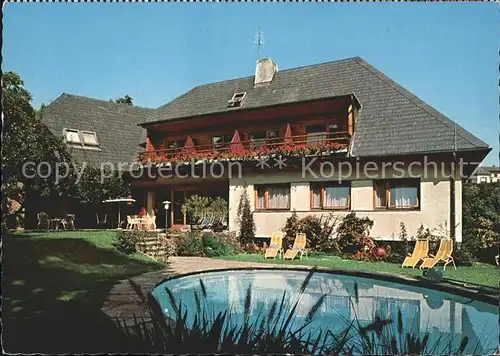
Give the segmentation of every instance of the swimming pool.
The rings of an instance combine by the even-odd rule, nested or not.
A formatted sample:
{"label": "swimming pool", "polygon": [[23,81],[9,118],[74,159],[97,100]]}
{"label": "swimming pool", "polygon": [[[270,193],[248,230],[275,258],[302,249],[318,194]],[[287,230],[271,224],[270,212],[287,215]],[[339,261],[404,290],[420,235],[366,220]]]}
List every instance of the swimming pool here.
{"label": "swimming pool", "polygon": [[[498,306],[464,297],[431,289],[377,279],[322,272],[314,272],[304,292],[300,297],[292,328],[298,329],[304,322],[310,310],[324,294],[324,301],[312,321],[304,331],[315,337],[321,330],[327,328],[334,332],[338,332],[345,328],[350,321],[357,320],[362,325],[366,325],[374,320],[375,314],[385,319],[397,320],[400,309],[405,332],[421,337],[429,333],[429,344],[437,343],[443,347],[451,343],[457,348],[463,337],[467,337],[469,347],[475,346],[475,354],[485,354],[493,352],[498,345],[499,326],[498,315]],[[289,306],[298,298],[301,285],[308,275],[309,271],[291,270],[260,269],[256,270],[242,270],[220,271],[195,274],[167,280],[157,285],[153,292],[163,311],[165,317],[175,318],[175,314],[164,288],[169,288],[178,304],[180,300],[188,311],[187,324],[193,323],[196,306],[194,291],[201,295],[202,281],[206,291],[206,305],[212,314],[229,310],[232,322],[242,324],[244,316],[247,289],[251,286],[250,320],[256,320],[261,312],[266,312],[276,300],[280,301],[285,290]],[[396,328],[396,323],[392,323],[386,328]],[[450,341],[438,343],[439,339]],[[436,353],[447,351],[436,349]]]}

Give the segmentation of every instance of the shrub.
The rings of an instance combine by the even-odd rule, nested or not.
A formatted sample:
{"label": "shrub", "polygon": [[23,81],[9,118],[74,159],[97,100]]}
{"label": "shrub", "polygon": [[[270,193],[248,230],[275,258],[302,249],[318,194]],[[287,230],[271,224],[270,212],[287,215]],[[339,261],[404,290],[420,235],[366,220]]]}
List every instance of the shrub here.
{"label": "shrub", "polygon": [[138,251],[136,245],[148,239],[155,238],[158,236],[157,232],[152,231],[134,230],[119,230],[115,236],[115,240],[112,245],[119,251],[126,254],[132,254]]}
{"label": "shrub", "polygon": [[252,212],[251,211],[250,202],[247,193],[246,187],[245,186],[241,195],[237,213],[239,226],[239,239],[241,244],[245,244],[251,241],[255,238],[255,224]]}
{"label": "shrub", "polygon": [[387,261],[395,263],[401,263],[409,253],[412,253],[413,249],[413,242],[414,238],[408,236],[407,229],[404,222],[400,222],[400,230],[398,234],[398,241],[394,241],[389,243],[386,247],[387,257]]}
{"label": "shrub", "polygon": [[217,228],[223,227],[221,226],[220,221],[227,220],[228,214],[228,204],[226,200],[220,197],[214,198],[204,196],[194,195],[186,199],[182,209],[188,214],[190,224],[195,224],[205,216],[208,215],[212,215],[215,217]]}
{"label": "shrub", "polygon": [[218,239],[211,233],[204,233],[202,237],[203,251],[204,255],[208,257],[216,257],[220,256],[233,254],[233,248],[228,244]]}
{"label": "shrub", "polygon": [[355,213],[353,212],[344,217],[337,230],[337,237],[334,242],[337,249],[344,253],[355,253],[361,250],[362,252],[371,250],[376,246],[373,240],[369,235],[370,230],[374,223],[375,222],[367,217],[361,218],[357,217]]}
{"label": "shrub", "polygon": [[230,246],[233,252],[234,253],[238,253],[243,252],[242,246],[241,245],[237,237],[236,232],[232,231],[234,232],[214,232],[214,237],[218,240]]}
{"label": "shrub", "polygon": [[181,234],[175,238],[176,243],[177,247],[177,255],[182,256],[203,256],[203,245],[201,237],[199,232],[191,231],[189,232]]}
{"label": "shrub", "polygon": [[313,215],[309,215],[300,219],[298,217],[295,210],[287,220],[283,229],[285,234],[284,243],[284,248],[286,249],[291,247],[297,233],[305,233],[307,240],[307,247],[315,251],[328,252],[332,252],[334,249],[334,245],[333,234],[340,219],[339,217],[332,213],[318,217]]}
{"label": "shrub", "polygon": [[453,254],[454,259],[456,264],[459,265],[465,266],[469,266],[473,265],[476,260],[477,260],[474,255],[474,252],[470,250],[469,246],[463,243],[459,243],[454,249]]}

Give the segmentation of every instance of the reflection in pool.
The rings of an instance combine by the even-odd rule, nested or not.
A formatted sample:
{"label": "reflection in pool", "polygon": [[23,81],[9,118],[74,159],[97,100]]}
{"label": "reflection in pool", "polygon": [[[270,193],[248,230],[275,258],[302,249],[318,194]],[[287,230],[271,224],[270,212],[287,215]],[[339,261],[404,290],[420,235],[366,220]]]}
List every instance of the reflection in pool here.
{"label": "reflection in pool", "polygon": [[[319,329],[327,327],[334,332],[345,328],[346,323],[356,319],[365,324],[374,320],[374,314],[397,321],[397,310],[401,310],[405,331],[421,337],[430,332],[429,344],[440,339],[453,340],[453,345],[458,346],[462,337],[467,336],[470,346],[480,345],[475,354],[491,353],[498,345],[499,326],[498,321],[498,307],[451,294],[423,288],[373,279],[316,272],[312,277],[300,301],[294,326],[301,327],[309,311],[321,295],[327,295],[312,324],[307,329],[314,335]],[[194,290],[201,291],[199,280],[203,280],[207,293],[207,300],[212,310],[216,312],[230,310],[232,320],[242,324],[246,290],[252,285],[251,317],[256,318],[259,311],[267,311],[275,300],[281,300],[285,289],[291,302],[297,297],[300,287],[309,272],[290,270],[237,270],[203,273],[165,281],[154,289],[153,294],[159,302],[166,316],[174,317],[171,306],[165,292],[165,286],[172,291],[178,303],[180,299],[188,310],[188,325],[193,322],[193,316],[195,309]],[[358,300],[355,302],[355,283],[358,287]],[[395,322],[390,327],[396,328]]]}

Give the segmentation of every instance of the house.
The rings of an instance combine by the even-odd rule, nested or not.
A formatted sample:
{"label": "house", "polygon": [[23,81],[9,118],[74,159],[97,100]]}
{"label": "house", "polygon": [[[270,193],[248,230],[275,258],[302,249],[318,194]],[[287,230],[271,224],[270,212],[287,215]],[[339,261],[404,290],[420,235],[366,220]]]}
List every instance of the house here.
{"label": "house", "polygon": [[[242,194],[247,194],[251,202],[258,237],[265,237],[284,226],[286,220],[295,210],[299,216],[327,214],[333,212],[342,216],[352,212],[374,219],[371,235],[380,239],[393,239],[399,230],[400,222],[404,221],[410,234],[414,234],[421,224],[430,228],[446,225],[457,241],[461,241],[461,184],[491,150],[488,145],[412,94],[359,57],[280,71],[271,59],[258,60],[255,75],[198,86],[157,109],[123,108],[114,104],[88,99],[93,105],[105,107],[104,111],[114,118],[113,125],[139,123],[139,128],[127,131],[125,140],[115,133],[126,131],[116,126],[112,129],[101,123],[102,134],[95,128],[98,138],[106,132],[110,139],[100,149],[110,153],[103,158],[115,160],[113,152],[125,160],[138,145],[138,139],[145,137],[144,148],[139,150],[135,159],[143,165],[130,168],[134,197],[144,197],[144,204],[149,211],[153,209],[163,210],[162,202],[168,200],[172,204],[165,218],[157,220],[159,226],[182,226],[188,222],[182,208],[185,199],[194,194],[223,197],[229,201],[229,229],[235,231],[238,226],[237,211]],[[67,121],[54,132],[69,129],[92,130],[92,126],[79,128]],[[83,121],[98,120],[89,108]],[[80,115],[78,109],[65,113],[67,118]],[[126,110],[134,110],[132,119],[125,120]],[[113,141],[121,141],[121,153],[114,146]],[[69,96],[63,100],[77,101],[82,99]]]}
{"label": "house", "polygon": [[500,167],[492,166],[484,166],[478,167],[476,171],[470,177],[467,181],[473,183],[492,183],[500,181]]}
{"label": "house", "polygon": [[117,164],[121,162],[131,162],[137,155],[137,151],[143,149],[145,140],[145,131],[138,124],[148,119],[153,110],[120,104],[110,101],[95,99],[64,93],[43,109],[42,121],[54,135],[64,138],[74,159],[78,162],[92,166],[99,167],[106,162]]}

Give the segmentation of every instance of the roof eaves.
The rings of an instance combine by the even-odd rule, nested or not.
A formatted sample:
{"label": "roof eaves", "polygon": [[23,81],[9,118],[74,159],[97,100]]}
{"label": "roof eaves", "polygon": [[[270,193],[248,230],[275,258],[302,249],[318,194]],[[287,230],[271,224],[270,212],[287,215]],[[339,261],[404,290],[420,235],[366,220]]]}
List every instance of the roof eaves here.
{"label": "roof eaves", "polygon": [[161,120],[149,121],[138,123],[137,125],[145,128],[150,126],[167,122],[178,121],[192,118],[203,117],[213,115],[221,114],[232,113],[236,111],[251,111],[263,109],[267,108],[278,107],[293,104],[305,103],[344,97],[350,97],[355,99],[355,103],[357,103],[358,109],[363,108],[361,104],[354,93],[350,93],[346,94],[332,96],[316,98],[305,100],[297,101],[293,101],[270,105],[249,107],[244,107],[231,108],[197,115],[163,119]]}

